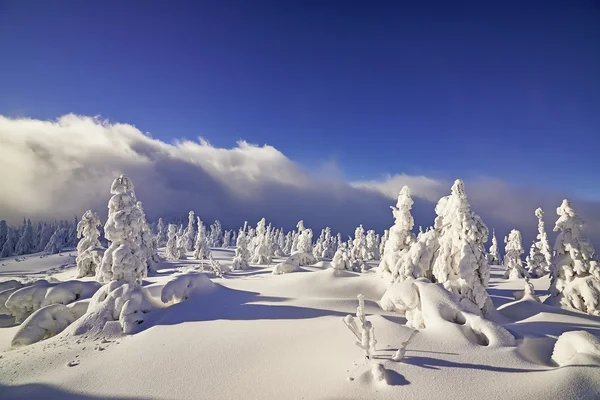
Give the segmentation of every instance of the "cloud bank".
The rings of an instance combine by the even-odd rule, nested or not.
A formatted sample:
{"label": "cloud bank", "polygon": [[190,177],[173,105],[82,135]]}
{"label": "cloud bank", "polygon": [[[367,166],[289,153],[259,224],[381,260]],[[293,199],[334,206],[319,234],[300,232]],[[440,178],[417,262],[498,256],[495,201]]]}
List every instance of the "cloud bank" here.
{"label": "cloud bank", "polygon": [[[451,182],[424,176],[394,175],[376,181],[344,182],[334,174],[311,175],[272,146],[258,146],[241,141],[232,149],[216,148],[200,138],[195,142],[187,140],[168,143],[155,139],[129,124],[110,123],[102,119],[69,114],[54,121],[0,117],[0,219],[6,219],[14,223],[25,217],[37,220],[69,218],[91,208],[105,217],[110,185],[115,176],[125,173],[131,176],[136,186],[136,192],[150,219],[180,217],[192,208],[206,221],[221,220],[226,227],[239,227],[245,219],[252,223],[264,216],[276,225],[292,228],[299,219],[304,219],[307,226],[319,229],[327,225],[347,235],[361,222],[366,228],[381,230],[390,226],[392,221],[389,205],[393,204],[402,185],[410,185],[415,198],[414,214],[417,225],[428,226],[433,222],[435,202],[442,196],[448,194]],[[496,179],[480,178],[466,182],[466,189],[473,208],[490,228],[495,228],[502,237],[511,227],[523,230],[526,248],[535,235],[536,225],[534,210],[540,206],[545,209],[547,229],[551,230],[555,220],[555,209],[566,195],[535,189],[514,187]],[[588,224],[588,234],[594,239],[600,239],[600,203],[574,201],[576,208]]]}

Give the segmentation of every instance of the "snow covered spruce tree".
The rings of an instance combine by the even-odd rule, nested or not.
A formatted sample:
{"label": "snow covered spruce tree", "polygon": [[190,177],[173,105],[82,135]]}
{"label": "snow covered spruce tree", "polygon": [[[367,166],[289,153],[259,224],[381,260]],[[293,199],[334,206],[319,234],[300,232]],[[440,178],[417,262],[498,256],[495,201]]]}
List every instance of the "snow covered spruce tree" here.
{"label": "snow covered spruce tree", "polygon": [[557,210],[558,218],[554,230],[559,232],[554,247],[555,259],[551,266],[550,303],[559,303],[563,306],[573,308],[594,315],[600,315],[600,265],[595,258],[595,249],[584,234],[585,223],[577,214],[569,201],[565,199]]}
{"label": "snow covered spruce tree", "polygon": [[247,238],[244,230],[241,230],[238,235],[236,245],[235,255],[233,259],[232,268],[234,270],[243,270],[249,268],[249,263],[250,253],[247,247],[248,245]]}
{"label": "snow covered spruce tree", "polygon": [[384,232],[383,236],[381,238],[379,248],[379,252],[380,258],[381,260],[384,256],[385,250],[385,246],[388,240],[389,236],[389,230],[385,229]]}
{"label": "snow covered spruce tree", "polygon": [[522,264],[521,256],[524,252],[522,245],[522,239],[520,231],[516,230],[512,230],[509,235],[505,240],[506,245],[505,250],[504,264],[506,270],[504,276],[505,279],[517,279],[522,278],[528,275]]}
{"label": "snow covered spruce tree", "polygon": [[263,217],[258,223],[255,232],[255,236],[253,239],[253,245],[251,246],[253,250],[253,254],[251,260],[252,263],[259,264],[271,264],[271,250],[270,235],[268,230],[266,227],[266,221]]}
{"label": "snow covered spruce tree", "polygon": [[500,265],[501,263],[501,259],[498,245],[495,233],[495,230],[493,230],[492,239],[492,245],[490,246],[488,255],[489,263],[493,265]]}
{"label": "snow covered spruce tree", "polygon": [[537,241],[532,244],[529,255],[526,259],[527,266],[529,274],[533,277],[540,277],[549,272],[552,261],[552,256],[549,243],[545,229],[545,225],[543,219],[543,210],[539,208],[535,210],[535,214],[538,219],[538,230]]}
{"label": "snow covered spruce tree", "polygon": [[63,249],[65,245],[67,232],[66,229],[59,226],[58,225],[54,232],[50,238],[44,249],[44,253],[47,255],[56,254],[60,253]]}
{"label": "snow covered spruce tree", "polygon": [[325,235],[322,249],[321,258],[328,259],[332,259],[335,253],[334,250],[334,245],[333,238],[331,234],[331,230],[328,226],[325,229]]}
{"label": "snow covered spruce tree", "polygon": [[194,259],[206,259],[210,256],[210,251],[207,237],[206,235],[205,227],[199,216],[197,219],[197,223],[198,227],[195,244],[194,251]]}
{"label": "snow covered spruce tree", "polygon": [[77,268],[77,278],[88,276],[95,276],[96,270],[101,265],[101,245],[99,240],[100,234],[98,227],[102,224],[96,213],[88,209],[83,215],[77,226],[77,235],[80,240],[77,246],[77,256],[76,260]]}
{"label": "snow covered spruce tree", "polygon": [[314,264],[318,260],[313,256],[312,251],[313,246],[312,243],[313,234],[312,229],[302,227],[302,231],[299,235],[298,240],[297,251],[292,253],[292,255],[298,255],[296,257],[299,261],[299,265],[309,265]]}
{"label": "snow covered spruce tree", "polygon": [[380,260],[379,245],[379,240],[374,230],[368,230],[366,238],[366,242],[367,260]]}
{"label": "snow covered spruce tree", "polygon": [[[435,281],[443,284],[446,289],[475,304],[477,308],[485,312],[489,311],[493,306],[486,290],[490,275],[490,271],[484,245],[488,237],[488,229],[479,216],[472,211],[466,195],[463,180],[456,180],[451,189],[451,194],[440,199],[435,209],[437,216],[435,220],[434,228],[437,232],[439,247],[435,253],[432,265],[432,274]],[[466,306],[470,305],[463,301]]]}
{"label": "snow covered spruce tree", "polygon": [[7,232],[6,239],[0,252],[0,258],[5,258],[13,255],[15,250],[16,245],[19,239],[17,230],[11,227],[8,227]]}
{"label": "snow covered spruce tree", "polygon": [[231,232],[231,230],[225,230],[223,236],[223,242],[221,247],[224,248],[228,248],[230,244]]}
{"label": "snow covered spruce tree", "polygon": [[177,226],[174,224],[168,224],[168,230],[167,235],[168,239],[166,245],[165,254],[166,258],[172,260],[176,260],[184,258],[186,254],[181,254],[180,249],[178,244],[177,231]]}
{"label": "snow covered spruce tree", "polygon": [[160,261],[158,255],[158,243],[156,238],[152,232],[150,227],[146,219],[144,209],[141,201],[137,201],[137,206],[140,211],[140,234],[139,238],[140,254],[142,261],[147,268],[147,272],[151,272],[155,271],[155,265]]}
{"label": "snow covered spruce tree", "polygon": [[33,227],[30,220],[27,221],[18,242],[15,247],[15,255],[21,255],[33,253],[35,248]]}
{"label": "snow covered spruce tree", "polygon": [[97,270],[96,277],[99,282],[120,281],[127,283],[134,283],[139,282],[146,276],[147,268],[144,262],[145,255],[140,253],[140,239],[142,227],[142,214],[137,204],[133,183],[127,175],[121,175],[112,183],[111,190],[112,196],[108,204],[109,213],[104,229],[105,236],[111,243],[105,252],[100,266]]}
{"label": "snow covered spruce tree", "polygon": [[216,247],[220,247],[220,245],[222,238],[222,226],[219,220],[216,220],[215,223],[210,226],[210,233],[208,239],[208,243],[210,248]]}
{"label": "snow covered spruce tree", "polygon": [[195,235],[194,222],[194,211],[189,211],[188,218],[188,223],[187,227],[184,232],[185,239],[184,240],[185,247],[186,251],[190,251],[194,250],[194,241],[196,234]]}
{"label": "snow covered spruce tree", "polygon": [[411,231],[414,225],[414,220],[411,214],[412,205],[414,203],[411,197],[409,186],[404,186],[401,190],[399,194],[396,206],[391,206],[393,216],[395,220],[394,225],[389,230],[389,236],[386,242],[379,266],[379,272],[385,274],[392,274],[395,266],[400,256],[400,252],[410,247],[414,240],[414,235]]}
{"label": "snow covered spruce tree", "polygon": [[158,220],[156,236],[157,246],[161,247],[165,246],[168,240],[166,232],[166,228],[162,217]]}
{"label": "snow covered spruce tree", "polygon": [[368,259],[367,242],[364,229],[361,223],[361,225],[355,229],[355,233],[353,242],[353,246],[351,250],[351,254],[352,258],[359,262],[364,261]]}
{"label": "snow covered spruce tree", "polygon": [[424,277],[434,280],[432,273],[432,263],[434,255],[439,246],[439,236],[437,230],[430,229],[425,232],[420,232],[416,240],[408,249],[401,252],[397,262],[393,269],[392,276],[392,281],[402,281]]}

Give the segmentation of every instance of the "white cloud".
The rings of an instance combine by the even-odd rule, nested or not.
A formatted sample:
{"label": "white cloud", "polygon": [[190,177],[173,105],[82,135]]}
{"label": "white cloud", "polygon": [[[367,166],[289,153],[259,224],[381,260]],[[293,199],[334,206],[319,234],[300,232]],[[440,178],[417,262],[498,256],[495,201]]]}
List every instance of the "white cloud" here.
{"label": "white cloud", "polygon": [[[391,216],[388,206],[394,202],[400,187],[408,184],[417,198],[415,217],[417,223],[426,226],[432,223],[433,205],[442,196],[448,193],[451,182],[423,176],[393,175],[378,181],[345,182],[335,161],[325,160],[317,174],[308,174],[298,165],[272,146],[258,146],[241,141],[232,149],[215,148],[205,141],[177,141],[171,144],[152,138],[130,124],[110,123],[98,118],[67,115],[53,121],[0,117],[0,218],[16,222],[25,216],[34,219],[64,218],[82,214],[88,207],[105,214],[110,184],[117,174],[126,173],[134,180],[138,196],[144,203],[149,217],[184,215],[190,209],[194,209],[206,220],[221,219],[226,226],[237,226],[245,219],[254,222],[264,215],[278,225],[290,226],[301,217],[316,229],[328,224],[336,230],[347,232],[360,223],[379,230],[391,224]],[[554,209],[560,202],[562,196],[538,190],[515,188],[499,180],[481,178],[466,182],[467,191],[474,209],[483,216],[488,225],[505,229],[516,227],[533,233],[535,229],[534,209],[540,205],[547,208],[547,225],[551,229],[554,219]],[[581,215],[588,219],[592,233],[600,237],[600,206],[596,203],[581,203]]]}

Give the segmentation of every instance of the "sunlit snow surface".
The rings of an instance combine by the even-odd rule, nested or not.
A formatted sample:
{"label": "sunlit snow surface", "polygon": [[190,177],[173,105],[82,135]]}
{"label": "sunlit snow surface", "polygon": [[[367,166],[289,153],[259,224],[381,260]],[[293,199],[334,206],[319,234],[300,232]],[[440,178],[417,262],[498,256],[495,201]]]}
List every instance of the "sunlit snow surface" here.
{"label": "sunlit snow surface", "polygon": [[[384,399],[399,398],[422,399],[445,398],[477,399],[540,398],[566,399],[597,398],[600,391],[600,350],[597,345],[600,334],[600,318],[560,309],[528,300],[514,301],[513,293],[524,289],[524,280],[503,280],[501,267],[492,267],[492,276],[488,290],[504,321],[503,325],[516,339],[514,346],[491,346],[464,331],[460,320],[416,331],[405,326],[404,316],[381,310],[378,303],[387,289],[382,279],[371,270],[364,274],[317,266],[303,266],[296,272],[280,275],[272,275],[273,267],[284,259],[274,259],[271,265],[227,273],[223,279],[207,274],[215,284],[208,290],[191,291],[188,299],[179,302],[182,291],[172,292],[170,306],[150,312],[135,334],[100,337],[67,335],[67,331],[44,341],[11,350],[11,342],[20,326],[11,326],[8,318],[0,318],[0,398],[47,399],[153,398],[176,399]],[[75,254],[67,252],[59,255],[0,260],[0,281],[15,279],[24,283],[39,279],[67,281],[75,278]],[[367,318],[375,328],[377,347],[374,360],[365,360],[361,349],[354,344],[355,338],[342,322],[342,316],[355,313],[359,293],[364,294]],[[143,282],[159,303],[163,287],[179,273],[193,271],[202,263],[191,259],[163,262],[157,272]],[[234,250],[215,249],[212,256],[225,267],[231,264]],[[531,280],[543,302],[549,283],[548,277]],[[564,335],[553,357],[558,336],[569,331],[589,332]]]}

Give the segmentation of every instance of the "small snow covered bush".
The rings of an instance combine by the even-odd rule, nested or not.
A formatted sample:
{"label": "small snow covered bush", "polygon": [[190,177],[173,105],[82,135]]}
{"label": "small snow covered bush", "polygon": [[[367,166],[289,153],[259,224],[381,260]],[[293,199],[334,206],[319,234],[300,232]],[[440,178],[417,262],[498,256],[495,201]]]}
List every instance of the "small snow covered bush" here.
{"label": "small snow covered bush", "polygon": [[490,264],[493,265],[500,265],[501,263],[501,259],[499,251],[498,243],[496,237],[495,232],[493,229],[491,245],[489,249],[488,258]]}
{"label": "small snow covered bush", "polygon": [[161,301],[166,304],[172,304],[179,303],[186,300],[193,295],[206,292],[214,288],[214,284],[205,274],[199,273],[185,273],[187,274],[177,275],[166,283],[161,292]]}
{"label": "small snow covered bush", "polygon": [[377,342],[375,338],[375,333],[374,328],[371,322],[367,320],[364,308],[364,296],[360,293],[358,296],[359,306],[357,307],[356,318],[349,314],[342,319],[343,322],[354,335],[358,339],[355,343],[359,348],[363,349],[366,358],[370,359],[373,354],[376,350],[376,346]]}
{"label": "small snow covered bush", "polygon": [[119,281],[111,281],[100,288],[92,298],[86,314],[69,327],[71,335],[94,334],[103,334],[134,333],[137,326],[143,322],[147,313],[162,305],[155,302],[146,288],[133,283],[126,283]]}
{"label": "small snow covered bush", "polygon": [[77,304],[71,304],[67,306],[60,304],[50,304],[39,309],[30,315],[20,326],[12,340],[11,347],[17,347],[29,345],[56,335],[61,332],[84,314],[87,309],[87,303],[82,307]]}

